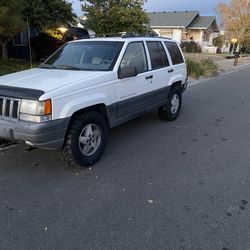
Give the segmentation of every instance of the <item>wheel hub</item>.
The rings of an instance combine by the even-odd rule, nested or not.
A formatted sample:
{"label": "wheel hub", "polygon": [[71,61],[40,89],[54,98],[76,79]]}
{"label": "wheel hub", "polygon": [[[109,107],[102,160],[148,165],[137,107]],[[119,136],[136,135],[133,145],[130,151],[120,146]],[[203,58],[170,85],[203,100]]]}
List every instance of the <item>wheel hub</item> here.
{"label": "wheel hub", "polygon": [[179,96],[176,94],[174,94],[171,100],[171,112],[174,114],[178,111],[179,107],[179,101],[180,103]]}
{"label": "wheel hub", "polygon": [[90,156],[94,154],[98,149],[100,145],[101,141],[101,133],[99,127],[95,124],[89,124],[85,126],[80,134],[79,139],[79,146],[81,153],[85,156]]}

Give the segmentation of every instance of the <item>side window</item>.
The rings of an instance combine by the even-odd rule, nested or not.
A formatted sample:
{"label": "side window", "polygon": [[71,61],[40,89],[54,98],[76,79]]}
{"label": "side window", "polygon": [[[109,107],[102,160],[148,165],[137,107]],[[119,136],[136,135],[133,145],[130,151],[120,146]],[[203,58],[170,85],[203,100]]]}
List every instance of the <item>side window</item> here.
{"label": "side window", "polygon": [[142,42],[133,42],[128,45],[120,66],[122,68],[126,66],[133,67],[135,67],[137,71],[138,74],[145,72],[148,70],[146,56],[144,46]]}
{"label": "side window", "polygon": [[179,64],[184,63],[184,60],[179,48],[176,43],[172,42],[166,42],[168,41],[164,42],[166,46],[168,49],[170,55],[172,59],[173,64],[175,65]]}
{"label": "side window", "polygon": [[169,62],[165,51],[163,46],[161,42],[147,42],[147,45],[148,47],[151,60],[152,68],[153,70],[169,66]]}

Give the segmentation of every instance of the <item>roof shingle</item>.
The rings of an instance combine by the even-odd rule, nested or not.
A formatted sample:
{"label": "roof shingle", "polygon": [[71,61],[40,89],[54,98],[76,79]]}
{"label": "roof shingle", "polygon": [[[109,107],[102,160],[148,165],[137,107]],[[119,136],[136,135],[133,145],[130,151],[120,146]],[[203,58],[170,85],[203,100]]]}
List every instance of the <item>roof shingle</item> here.
{"label": "roof shingle", "polygon": [[197,11],[185,11],[181,12],[152,12],[148,13],[148,14],[150,21],[150,26],[153,27],[175,27],[184,28],[190,25],[190,24],[195,18],[195,17],[199,16],[199,12]]}
{"label": "roof shingle", "polygon": [[188,28],[193,29],[205,29],[209,28],[209,27],[213,22],[215,19],[215,17],[213,16],[200,16],[198,17],[192,22]]}

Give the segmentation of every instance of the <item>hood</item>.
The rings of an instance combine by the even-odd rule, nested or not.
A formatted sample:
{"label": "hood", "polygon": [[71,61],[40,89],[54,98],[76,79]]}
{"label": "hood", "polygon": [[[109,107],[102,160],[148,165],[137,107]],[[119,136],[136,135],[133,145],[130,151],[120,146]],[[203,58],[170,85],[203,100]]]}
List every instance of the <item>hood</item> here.
{"label": "hood", "polygon": [[[50,69],[46,69],[34,68],[36,69],[31,69],[7,75],[0,77],[0,86],[12,87],[17,88],[31,89],[43,91],[45,94],[56,89],[76,82],[85,81],[92,78],[98,78],[110,75],[110,72],[82,71],[64,70]],[[92,85],[91,83],[87,86]]]}

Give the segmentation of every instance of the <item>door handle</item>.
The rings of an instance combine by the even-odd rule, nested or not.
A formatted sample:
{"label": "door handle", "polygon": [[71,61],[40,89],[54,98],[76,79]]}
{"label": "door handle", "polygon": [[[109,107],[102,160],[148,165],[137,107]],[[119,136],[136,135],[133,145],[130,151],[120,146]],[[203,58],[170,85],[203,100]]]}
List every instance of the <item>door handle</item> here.
{"label": "door handle", "polygon": [[175,71],[172,69],[167,71],[169,72],[167,73],[171,73]]}
{"label": "door handle", "polygon": [[145,78],[146,80],[153,79],[153,75],[149,75],[151,76],[148,76]]}

